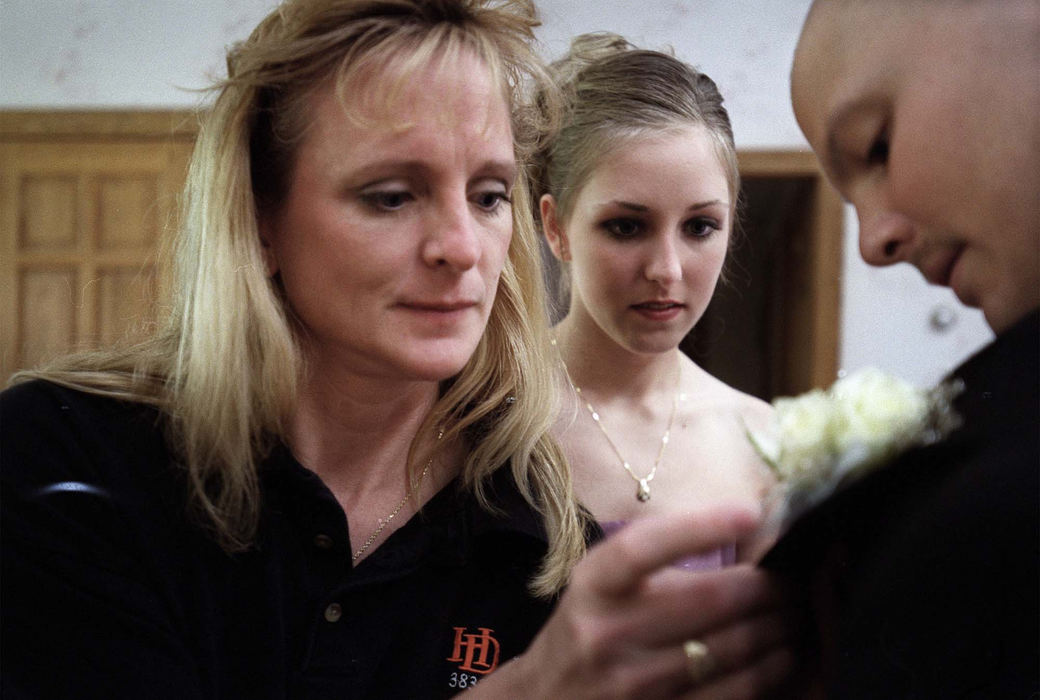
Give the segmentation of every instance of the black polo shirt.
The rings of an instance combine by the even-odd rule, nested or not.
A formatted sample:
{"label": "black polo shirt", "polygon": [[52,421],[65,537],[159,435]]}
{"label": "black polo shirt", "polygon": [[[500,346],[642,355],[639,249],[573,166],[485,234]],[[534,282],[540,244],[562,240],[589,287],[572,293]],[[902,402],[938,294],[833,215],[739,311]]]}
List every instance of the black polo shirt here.
{"label": "black polo shirt", "polygon": [[280,447],[261,466],[263,509],[257,545],[243,555],[227,555],[186,518],[184,471],[176,466],[166,445],[159,414],[147,408],[34,381],[0,394],[2,537],[2,693],[4,698],[337,698],[444,698],[472,685],[525,648],[551,611],[552,602],[532,598],[525,587],[547,547],[538,516],[522,500],[506,468],[494,480],[493,497],[502,514],[488,514],[454,483],[442,490],[414,517],[358,565],[352,568],[346,515],[321,480]]}

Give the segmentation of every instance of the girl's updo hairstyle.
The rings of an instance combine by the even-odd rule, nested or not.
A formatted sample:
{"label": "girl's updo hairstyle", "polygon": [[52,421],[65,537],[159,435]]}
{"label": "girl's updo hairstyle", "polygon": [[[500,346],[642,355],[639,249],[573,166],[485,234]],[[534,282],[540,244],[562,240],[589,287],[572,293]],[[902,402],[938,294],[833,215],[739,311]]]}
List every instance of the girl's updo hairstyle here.
{"label": "girl's updo hairstyle", "polygon": [[611,33],[590,33],[573,38],[568,54],[551,64],[550,71],[554,85],[544,85],[535,93],[534,104],[547,111],[555,108],[557,93],[563,98],[563,116],[543,141],[544,146],[536,152],[528,168],[536,221],[540,197],[548,193],[555,199],[560,220],[565,221],[571,212],[576,197],[604,155],[641,137],[668,130],[696,125],[703,125],[712,138],[718,158],[727,175],[731,212],[735,213],[740,181],[732,129],[722,96],[713,80],[669,53],[639,49],[622,37]]}

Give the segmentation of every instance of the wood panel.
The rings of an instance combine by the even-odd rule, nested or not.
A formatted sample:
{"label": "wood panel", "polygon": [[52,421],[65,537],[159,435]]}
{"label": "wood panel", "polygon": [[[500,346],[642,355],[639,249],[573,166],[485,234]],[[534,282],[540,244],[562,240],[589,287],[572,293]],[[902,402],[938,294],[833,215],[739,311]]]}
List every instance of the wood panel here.
{"label": "wood panel", "polygon": [[809,200],[804,213],[794,212],[801,221],[792,233],[790,244],[793,255],[787,262],[784,288],[780,291],[784,298],[782,354],[776,360],[781,378],[782,393],[793,394],[830,385],[836,379],[840,354],[841,282],[844,218],[842,200],[823,175],[812,151],[751,151],[738,153],[741,177],[807,178],[810,184]]}
{"label": "wood panel", "polygon": [[176,223],[177,203],[195,133],[182,125],[194,123],[186,113],[75,113],[5,112],[0,117],[0,330],[0,374],[5,382],[13,371],[33,365],[69,350],[110,344],[146,326],[153,317],[154,300],[162,282],[155,258],[161,236]]}
{"label": "wood panel", "polygon": [[742,177],[740,225],[743,235],[738,237],[731,254],[729,282],[720,284],[702,319],[682,344],[682,349],[709,372],[741,390],[766,399],[795,394],[832,383],[838,370],[843,226],[843,206],[837,193],[827,184],[811,151],[745,151],[737,153]]}

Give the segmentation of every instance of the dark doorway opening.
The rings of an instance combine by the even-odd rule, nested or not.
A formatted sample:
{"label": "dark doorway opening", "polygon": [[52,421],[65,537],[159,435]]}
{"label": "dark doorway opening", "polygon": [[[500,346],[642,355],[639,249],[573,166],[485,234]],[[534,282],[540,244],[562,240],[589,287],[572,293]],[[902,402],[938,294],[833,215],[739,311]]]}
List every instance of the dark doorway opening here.
{"label": "dark doorway opening", "polygon": [[791,307],[788,291],[797,284],[805,258],[812,217],[814,189],[813,177],[743,176],[740,219],[742,232],[730,254],[725,280],[720,282],[712,301],[701,320],[681,344],[681,348],[702,367],[731,386],[766,400],[801,390],[789,383],[785,370],[789,363],[809,360],[804,342],[788,335],[788,317],[797,311]]}

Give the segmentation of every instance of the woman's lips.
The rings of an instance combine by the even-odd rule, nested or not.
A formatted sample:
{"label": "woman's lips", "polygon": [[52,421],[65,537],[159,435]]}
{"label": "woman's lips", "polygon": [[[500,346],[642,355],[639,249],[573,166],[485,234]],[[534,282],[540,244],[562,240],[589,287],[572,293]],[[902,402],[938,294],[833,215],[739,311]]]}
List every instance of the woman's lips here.
{"label": "woman's lips", "polygon": [[478,302],[467,300],[452,300],[450,301],[414,301],[402,302],[398,306],[416,317],[429,319],[438,322],[443,322],[463,317],[466,313],[479,306]]}
{"label": "woman's lips", "polygon": [[408,302],[401,304],[404,308],[420,311],[441,312],[447,313],[469,308],[476,305],[476,302],[466,301],[460,301],[458,302]]}
{"label": "woman's lips", "polygon": [[640,315],[651,320],[660,321],[670,320],[680,315],[685,307],[682,303],[672,300],[667,300],[663,301],[648,301],[634,304],[630,307]]}

